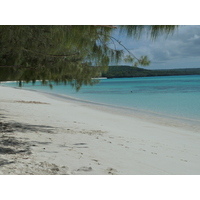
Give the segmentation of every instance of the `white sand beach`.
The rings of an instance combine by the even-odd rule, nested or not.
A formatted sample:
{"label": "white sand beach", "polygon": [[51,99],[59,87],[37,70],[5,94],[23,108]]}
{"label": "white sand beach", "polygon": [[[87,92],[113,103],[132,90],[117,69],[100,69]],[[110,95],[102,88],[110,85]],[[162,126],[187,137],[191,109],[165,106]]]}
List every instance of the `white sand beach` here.
{"label": "white sand beach", "polygon": [[96,106],[71,100],[62,100],[43,94],[37,92],[0,86],[0,174],[4,175],[11,174],[43,174],[96,175],[166,175],[190,174],[196,175],[200,175],[200,132],[189,130],[183,128],[150,122],[144,119],[126,115],[122,113],[113,112],[102,107],[94,108]]}

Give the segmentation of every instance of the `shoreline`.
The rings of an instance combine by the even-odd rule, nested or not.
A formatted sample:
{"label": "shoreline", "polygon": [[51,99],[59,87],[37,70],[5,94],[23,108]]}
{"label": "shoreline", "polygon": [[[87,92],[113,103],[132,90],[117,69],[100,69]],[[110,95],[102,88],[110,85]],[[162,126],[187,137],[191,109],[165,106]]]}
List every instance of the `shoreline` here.
{"label": "shoreline", "polygon": [[200,163],[199,155],[200,145],[200,135],[194,131],[183,128],[170,126],[165,122],[159,124],[151,122],[137,116],[133,112],[131,116],[119,110],[92,104],[80,101],[61,99],[50,94],[39,92],[0,86],[1,97],[0,98],[0,122],[2,126],[0,153],[0,174],[82,174],[86,175],[93,174],[119,174],[130,175],[137,174],[141,175],[146,174],[200,174],[200,170],[198,167]]}
{"label": "shoreline", "polygon": [[125,107],[114,105],[85,100],[77,98],[63,94],[47,92],[34,89],[27,89],[16,87],[12,87],[4,85],[0,85],[0,86],[17,89],[39,93],[48,97],[51,98],[58,100],[58,101],[75,102],[81,105],[87,106],[99,110],[103,110],[110,113],[123,115],[126,116],[133,117],[146,121],[160,125],[174,127],[183,129],[198,133],[200,133],[200,120],[196,119],[180,117],[180,116],[169,115],[160,113],[154,111],[139,109],[137,108]]}
{"label": "shoreline", "polygon": [[114,114],[127,116],[137,118],[146,121],[161,125],[180,128],[184,129],[198,133],[200,133],[200,120],[188,118],[179,117],[179,116],[168,115],[152,111],[135,108],[125,107],[114,105],[95,102],[87,100],[84,100],[62,94],[51,93],[34,90],[32,91],[38,92],[50,98],[56,99],[60,101],[74,101],[79,104],[82,105],[86,106],[91,107],[94,109],[100,110],[104,110],[106,112],[112,113]]}
{"label": "shoreline", "polygon": [[102,109],[107,112],[112,113],[123,115],[131,117],[134,117],[147,121],[160,125],[169,126],[183,129],[198,133],[200,133],[200,120],[198,119],[184,117],[156,112],[156,111],[147,110],[136,108],[120,106],[96,102],[87,100],[81,99],[63,94],[47,92],[46,91],[42,91],[35,89],[31,89],[7,86],[8,85],[0,85],[0,86],[5,87],[13,88],[23,90],[36,92],[46,96],[50,98],[56,99],[59,101],[70,101],[78,103],[83,105],[84,103],[84,106],[93,107],[93,109],[102,110]]}

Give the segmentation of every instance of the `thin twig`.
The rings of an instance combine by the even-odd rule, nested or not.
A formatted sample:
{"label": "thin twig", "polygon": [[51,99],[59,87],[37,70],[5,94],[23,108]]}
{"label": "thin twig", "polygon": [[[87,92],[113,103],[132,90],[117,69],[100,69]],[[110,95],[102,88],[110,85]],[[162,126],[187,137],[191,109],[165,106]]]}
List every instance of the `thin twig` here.
{"label": "thin twig", "polygon": [[140,62],[140,60],[131,52],[119,41],[115,38],[111,36],[109,37],[112,38],[117,42],[119,43],[117,44],[119,44],[130,54],[136,59]]}
{"label": "thin twig", "polygon": [[115,42],[114,42],[112,38],[110,38],[112,41],[115,48],[115,51],[117,51]]}

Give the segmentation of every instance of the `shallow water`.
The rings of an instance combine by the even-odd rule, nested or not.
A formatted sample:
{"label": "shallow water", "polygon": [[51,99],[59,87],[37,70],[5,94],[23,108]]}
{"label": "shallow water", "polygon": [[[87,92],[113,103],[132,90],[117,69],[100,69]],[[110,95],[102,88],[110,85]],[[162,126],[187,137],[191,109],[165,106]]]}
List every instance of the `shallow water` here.
{"label": "shallow water", "polygon": [[[174,76],[152,77],[127,78],[105,79],[101,80],[100,83],[93,86],[83,86],[79,92],[76,92],[70,85],[65,86],[62,84],[58,85],[54,85],[52,90],[47,86],[41,86],[41,83],[38,81],[34,86],[30,83],[28,84],[24,84],[24,89],[32,89],[55,94],[62,94],[76,98],[81,100],[90,101],[97,103],[101,103],[111,105],[128,109],[134,109],[151,113],[158,115],[166,116],[172,118],[177,118],[189,121],[193,123],[200,124],[200,75],[189,76]],[[16,87],[16,83],[4,83],[4,85]]]}

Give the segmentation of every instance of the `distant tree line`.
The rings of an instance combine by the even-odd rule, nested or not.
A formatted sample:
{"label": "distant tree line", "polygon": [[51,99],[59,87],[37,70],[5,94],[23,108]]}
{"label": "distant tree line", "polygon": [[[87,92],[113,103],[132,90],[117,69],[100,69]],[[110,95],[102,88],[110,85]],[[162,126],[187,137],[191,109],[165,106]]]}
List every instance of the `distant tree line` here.
{"label": "distant tree line", "polygon": [[149,70],[141,68],[128,66],[109,66],[108,71],[104,73],[102,73],[102,77],[113,78],[133,77],[139,77],[158,76],[167,76],[184,75],[200,75],[200,68],[194,68],[178,69],[174,69],[156,70]]}

